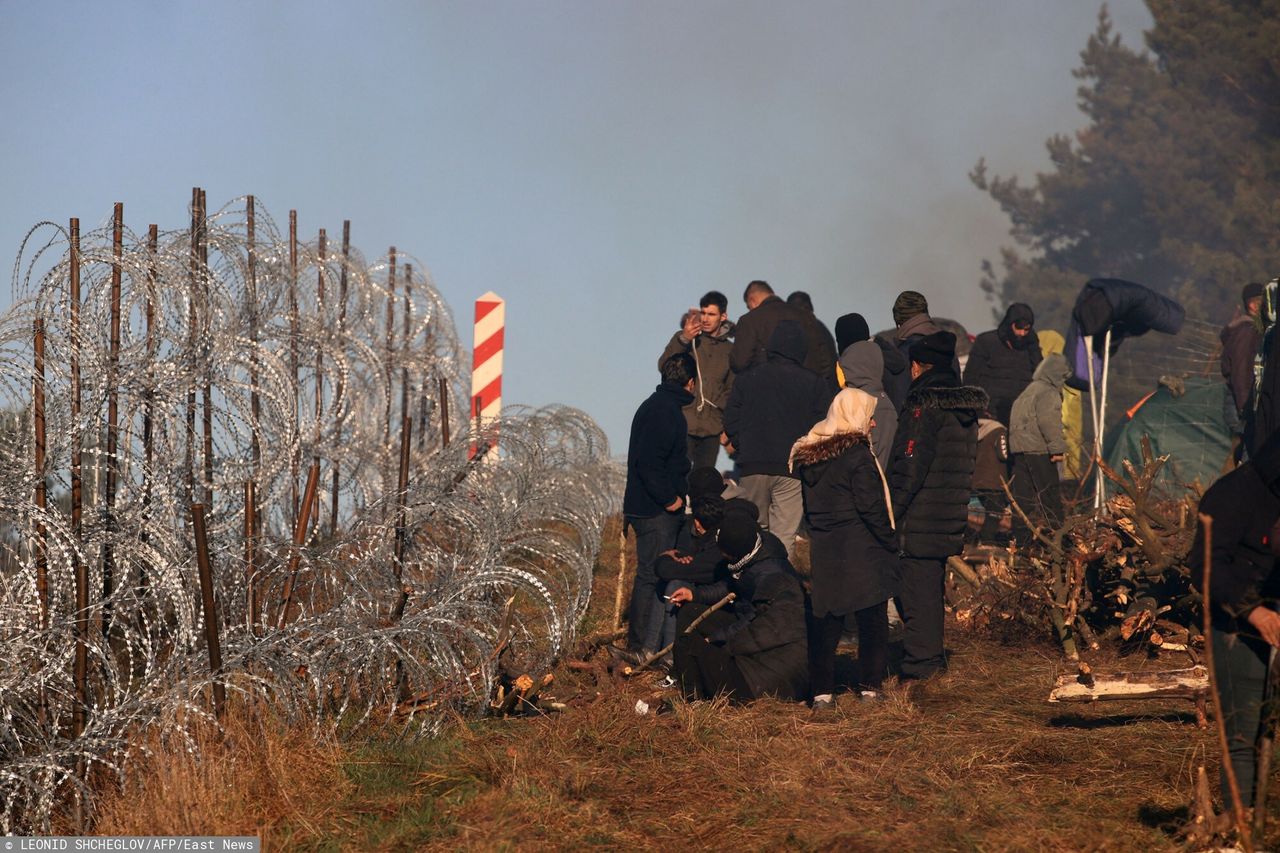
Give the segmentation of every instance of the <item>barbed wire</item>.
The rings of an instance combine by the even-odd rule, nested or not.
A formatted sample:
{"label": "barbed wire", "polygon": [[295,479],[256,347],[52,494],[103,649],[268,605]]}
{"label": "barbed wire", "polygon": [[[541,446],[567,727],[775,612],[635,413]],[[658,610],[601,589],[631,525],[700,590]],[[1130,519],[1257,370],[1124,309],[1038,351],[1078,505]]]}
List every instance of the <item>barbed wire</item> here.
{"label": "barbed wire", "polygon": [[[496,679],[501,626],[509,620],[510,654],[528,671],[545,667],[566,647],[586,607],[604,519],[616,510],[622,475],[599,428],[586,414],[570,408],[509,409],[502,419],[478,425],[465,416],[465,360],[448,308],[423,265],[400,252],[369,261],[354,248],[290,241],[254,200],[245,197],[206,217],[196,207],[192,229],[123,235],[117,252],[113,224],[81,234],[73,258],[71,230],[43,222],[29,234],[14,268],[14,303],[0,318],[0,730],[0,831],[48,830],[52,816],[70,800],[93,805],[87,779],[96,766],[121,777],[128,769],[126,745],[154,734],[179,749],[198,749],[187,727],[210,716],[214,682],[248,702],[267,698],[302,722],[335,731],[376,724],[413,736],[433,735],[450,714],[482,714]],[[205,506],[222,658],[220,673],[209,664],[192,523],[192,503]],[[82,523],[72,524],[73,453],[81,452]],[[398,490],[401,441],[410,435],[408,488]],[[113,276],[119,279],[119,347],[112,350]],[[82,286],[76,329],[68,285],[74,265]],[[43,388],[44,465],[34,463]],[[76,680],[76,650],[83,641],[87,663],[83,687]],[[36,369],[36,321],[43,325],[43,374]],[[443,408],[455,413],[453,440],[444,441]],[[304,483],[315,471],[315,498],[306,506]],[[73,361],[79,372],[80,408],[73,405]],[[497,438],[499,451],[470,457]]]}

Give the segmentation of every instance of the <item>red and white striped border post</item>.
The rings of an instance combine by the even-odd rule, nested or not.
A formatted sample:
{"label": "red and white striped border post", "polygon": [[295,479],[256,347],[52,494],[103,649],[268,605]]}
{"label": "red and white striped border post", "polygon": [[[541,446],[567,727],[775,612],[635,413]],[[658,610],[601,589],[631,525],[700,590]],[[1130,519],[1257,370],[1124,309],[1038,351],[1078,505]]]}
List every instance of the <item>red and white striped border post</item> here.
{"label": "red and white striped border post", "polygon": [[[475,300],[474,346],[470,414],[475,425],[480,429],[500,417],[505,321],[505,300],[491,291]],[[478,451],[475,441],[470,446],[469,457],[474,457]],[[496,455],[496,443],[489,451],[489,456]]]}

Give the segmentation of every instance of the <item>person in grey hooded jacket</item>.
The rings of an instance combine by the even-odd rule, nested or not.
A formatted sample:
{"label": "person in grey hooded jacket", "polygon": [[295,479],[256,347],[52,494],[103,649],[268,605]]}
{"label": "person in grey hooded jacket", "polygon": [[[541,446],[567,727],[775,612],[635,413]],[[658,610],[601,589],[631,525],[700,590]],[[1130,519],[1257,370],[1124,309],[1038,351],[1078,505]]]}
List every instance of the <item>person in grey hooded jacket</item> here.
{"label": "person in grey hooded jacket", "polygon": [[850,344],[841,354],[838,361],[846,387],[856,388],[866,392],[877,399],[870,436],[874,452],[884,471],[889,469],[898,418],[897,409],[883,387],[884,357],[881,348],[874,340],[863,340]]}
{"label": "person in grey hooded jacket", "polygon": [[[1032,382],[1013,404],[1009,429],[1009,444],[1013,459],[1012,491],[1019,505],[1032,520],[1045,520],[1052,528],[1062,524],[1063,514],[1057,465],[1067,451],[1062,420],[1062,392],[1067,380],[1072,374],[1069,364],[1061,354],[1054,353],[1045,357],[1035,371]],[[1020,521],[1015,515],[1014,524],[1022,533]]]}

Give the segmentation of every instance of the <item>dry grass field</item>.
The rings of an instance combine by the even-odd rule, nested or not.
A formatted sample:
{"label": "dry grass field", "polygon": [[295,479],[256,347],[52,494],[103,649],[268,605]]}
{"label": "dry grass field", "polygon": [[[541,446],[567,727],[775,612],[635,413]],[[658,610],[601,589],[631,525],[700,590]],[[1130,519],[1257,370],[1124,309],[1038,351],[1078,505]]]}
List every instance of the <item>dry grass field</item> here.
{"label": "dry grass field", "polygon": [[[1192,704],[1175,700],[1068,706],[1044,701],[1062,665],[1047,637],[1012,643],[951,631],[952,671],[913,693],[891,686],[887,702],[864,706],[845,693],[835,714],[817,719],[803,705],[766,701],[735,708],[719,703],[685,704],[648,674],[627,681],[604,670],[558,670],[551,692],[569,707],[560,714],[503,720],[459,721],[439,740],[414,743],[380,740],[318,745],[271,721],[233,720],[230,737],[197,766],[180,755],[160,755],[137,781],[107,804],[98,832],[227,832],[261,834],[270,850],[574,849],[1021,850],[1177,850],[1177,830],[1188,814],[1195,768],[1206,763],[1216,779],[1216,740],[1196,728]],[[598,563],[596,594],[587,630],[612,619],[617,560],[616,530]],[[1090,657],[1096,669],[1172,666],[1137,655]],[[650,703],[650,713],[636,714],[637,699]]]}

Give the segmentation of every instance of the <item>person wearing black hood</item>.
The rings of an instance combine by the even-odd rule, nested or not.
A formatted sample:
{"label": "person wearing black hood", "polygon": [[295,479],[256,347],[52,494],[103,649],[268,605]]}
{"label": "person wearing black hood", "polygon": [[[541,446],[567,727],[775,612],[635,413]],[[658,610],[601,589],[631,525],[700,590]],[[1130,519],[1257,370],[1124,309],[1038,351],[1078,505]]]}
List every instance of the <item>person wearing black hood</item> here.
{"label": "person wearing black hood", "polygon": [[[1276,571],[1280,544],[1280,432],[1269,438],[1248,461],[1218,479],[1201,497],[1199,513],[1212,519],[1211,535],[1199,524],[1188,560],[1194,586],[1203,593],[1205,575],[1208,570],[1212,649],[1216,684],[1223,706],[1223,721],[1230,757],[1245,808],[1253,806],[1256,781],[1256,743],[1261,733],[1263,702],[1273,688],[1268,677],[1270,659],[1280,645],[1280,616],[1273,607],[1280,596],[1280,572]],[[1222,775],[1223,800],[1232,804],[1225,771]],[[1204,557],[1205,536],[1210,536],[1210,565],[1206,567]]]}
{"label": "person wearing black hood", "polygon": [[804,362],[806,367],[814,370],[832,386],[833,392],[839,389],[836,379],[836,362],[838,351],[832,333],[816,315],[811,298],[805,291],[795,291],[786,298],[787,304],[798,309],[806,341],[809,348]]}
{"label": "person wearing black hood", "polygon": [[[723,694],[736,704],[767,695],[794,700],[804,699],[809,687],[805,593],[787,558],[769,548],[766,535],[748,514],[740,511],[725,512],[717,536],[718,546],[727,563],[728,578],[721,582],[673,591],[672,602],[681,606],[672,672],[689,700],[710,699]],[[736,597],[731,607],[713,613],[688,634],[684,632],[694,619],[732,590]]]}
{"label": "person wearing black hood", "polygon": [[628,644],[631,650],[644,653],[656,651],[661,625],[661,601],[658,596],[655,563],[660,553],[675,547],[681,526],[690,465],[687,444],[687,424],[682,409],[691,402],[696,370],[693,358],[684,352],[669,357],[661,366],[662,382],[637,410],[631,425],[627,459],[627,475],[623,505],[624,518],[636,533],[636,575],[629,607]]}
{"label": "person wearing black hood", "polygon": [[769,344],[768,360],[739,375],[734,384],[724,414],[725,440],[741,472],[740,485],[745,496],[759,507],[762,526],[776,534],[790,555],[803,510],[800,481],[789,471],[788,460],[792,444],[826,414],[827,406],[834,395],[829,383],[802,366],[804,351],[803,332],[798,323],[782,319],[774,329]]}
{"label": "person wearing black hood", "polygon": [[851,380],[838,360],[844,358],[850,346],[869,340],[875,343],[882,353],[882,367],[880,381],[880,391],[872,392],[860,384],[852,387],[862,387],[872,393],[885,393],[895,411],[902,405],[902,394],[895,399],[887,390],[892,386],[901,385],[904,395],[906,385],[903,380],[907,380],[908,358],[892,343],[879,336],[872,337],[867,322],[861,314],[855,312],[841,316],[836,322],[835,329],[838,357],[837,368],[837,382],[841,388],[850,386]]}
{"label": "person wearing black hood", "polygon": [[1023,303],[1014,303],[1009,307],[997,329],[978,334],[970,352],[963,376],[963,384],[981,388],[989,394],[990,412],[996,420],[1008,427],[1014,402],[1032,381],[1036,368],[1043,358],[1038,336],[1034,328],[1034,314],[1030,306]]}
{"label": "person wearing black hood", "polygon": [[945,560],[962,551],[976,450],[978,417],[988,406],[987,394],[980,388],[960,387],[954,367],[956,337],[948,332],[937,332],[918,339],[910,348],[912,382],[900,414],[889,477],[900,552],[901,571],[898,600],[904,623],[902,677],[907,680],[926,678],[946,668],[943,640]]}

